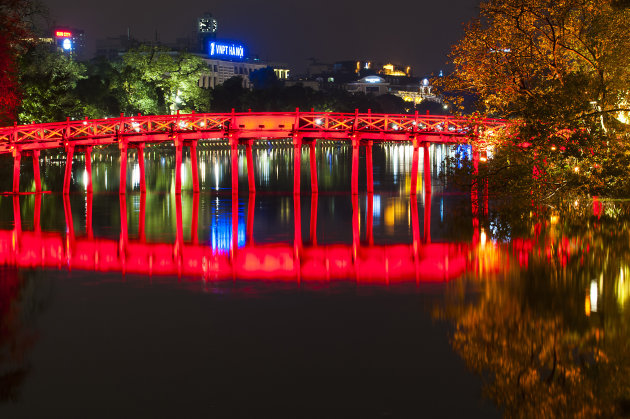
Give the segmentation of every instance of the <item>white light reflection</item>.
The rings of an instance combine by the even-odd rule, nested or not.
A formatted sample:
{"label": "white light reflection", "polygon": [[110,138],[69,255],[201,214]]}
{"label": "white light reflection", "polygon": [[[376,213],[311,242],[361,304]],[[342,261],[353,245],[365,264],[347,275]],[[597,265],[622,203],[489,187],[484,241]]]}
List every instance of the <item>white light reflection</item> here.
{"label": "white light reflection", "polygon": [[590,296],[591,312],[597,312],[598,306],[597,307],[598,299],[598,285],[596,281],[597,280],[592,280],[590,284]]}

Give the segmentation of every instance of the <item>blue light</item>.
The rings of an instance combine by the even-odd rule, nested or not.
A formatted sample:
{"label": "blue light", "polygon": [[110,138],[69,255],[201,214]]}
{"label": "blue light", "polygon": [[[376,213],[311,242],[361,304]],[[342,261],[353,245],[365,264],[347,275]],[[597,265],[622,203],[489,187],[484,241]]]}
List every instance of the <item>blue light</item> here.
{"label": "blue light", "polygon": [[67,38],[62,41],[62,48],[67,51],[71,50],[72,48],[72,43],[70,39],[68,38]]}
{"label": "blue light", "polygon": [[245,57],[245,47],[241,44],[228,42],[216,41],[211,41],[209,44],[208,53],[210,57],[214,57],[234,59],[243,60]]}

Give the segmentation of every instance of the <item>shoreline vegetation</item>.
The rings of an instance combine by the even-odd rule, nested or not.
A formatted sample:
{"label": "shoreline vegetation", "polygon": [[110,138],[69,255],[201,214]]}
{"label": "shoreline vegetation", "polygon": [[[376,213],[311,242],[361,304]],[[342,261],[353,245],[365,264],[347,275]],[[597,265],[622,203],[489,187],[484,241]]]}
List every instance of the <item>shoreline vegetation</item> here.
{"label": "shoreline vegetation", "polygon": [[[448,91],[453,105],[461,108],[461,98],[468,95],[476,98],[477,116],[501,116],[517,121],[510,132],[500,137],[484,138],[489,160],[479,166],[479,180],[488,179],[490,191],[500,196],[525,198],[545,202],[568,196],[585,195],[621,198],[630,196],[630,25],[630,2],[607,0],[567,0],[559,2],[543,0],[490,0],[480,4],[480,16],[466,26],[464,38],[453,47],[451,54],[454,70],[441,84],[443,90]],[[453,171],[453,177],[473,177],[473,169],[469,165]]]}

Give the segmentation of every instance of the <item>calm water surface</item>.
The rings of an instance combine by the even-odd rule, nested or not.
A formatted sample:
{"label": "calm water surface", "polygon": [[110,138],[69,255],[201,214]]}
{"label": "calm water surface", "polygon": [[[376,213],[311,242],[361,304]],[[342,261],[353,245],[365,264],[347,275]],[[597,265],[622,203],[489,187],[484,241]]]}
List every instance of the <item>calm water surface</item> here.
{"label": "calm water surface", "polygon": [[[231,195],[229,149],[222,145],[200,146],[201,194],[193,194],[189,159],[183,168],[184,194],[174,195],[174,152],[167,147],[147,148],[147,194],[139,194],[139,168],[132,153],[128,165],[128,194],[118,196],[119,161],[114,149],[101,149],[93,153],[94,195],[86,195],[83,155],[74,157],[72,193],[65,199],[59,192],[63,180],[64,158],[55,152],[46,154],[42,174],[48,194],[0,197],[0,417],[8,417],[502,417],[576,417],[621,416],[630,412],[629,379],[630,212],[626,203],[580,200],[553,207],[514,207],[455,191],[441,179],[443,158],[454,150],[432,146],[431,186],[422,181],[425,169],[420,163],[417,195],[410,199],[411,146],[385,145],[374,147],[374,194],[350,195],[351,148],[324,144],[316,149],[320,194],[310,194],[308,148],[302,154],[302,195],[292,196],[293,152],[287,142],[260,144],[254,152],[258,193],[248,195],[245,155],[240,156],[239,196]],[[29,166],[23,163],[21,190],[33,189]],[[360,190],[365,190],[364,157],[361,153]],[[10,190],[10,179],[1,180],[1,190]]]}

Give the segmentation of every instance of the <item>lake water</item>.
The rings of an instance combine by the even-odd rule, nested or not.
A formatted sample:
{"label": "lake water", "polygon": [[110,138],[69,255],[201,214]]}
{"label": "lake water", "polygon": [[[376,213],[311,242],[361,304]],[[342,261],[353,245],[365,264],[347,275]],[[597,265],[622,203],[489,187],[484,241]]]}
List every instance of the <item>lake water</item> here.
{"label": "lake water", "polygon": [[[583,199],[552,206],[517,206],[478,196],[445,183],[442,160],[453,151],[443,146],[431,146],[431,187],[425,183],[421,156],[416,196],[409,196],[412,147],[390,144],[374,146],[374,194],[350,195],[351,147],[323,143],[317,150],[319,194],[310,194],[308,148],[302,152],[302,195],[293,196],[293,152],[288,142],[258,144],[254,151],[257,194],[248,194],[245,152],[240,153],[239,196],[230,194],[230,153],[225,144],[199,146],[201,193],[193,194],[189,159],[185,157],[182,195],[174,194],[174,151],[166,147],[146,148],[147,194],[139,194],[139,171],[134,152],[129,154],[127,195],[118,195],[119,160],[114,148],[93,151],[94,195],[86,195],[82,154],[75,155],[71,195],[60,195],[65,161],[63,154],[43,153],[42,175],[47,193],[0,196],[0,417],[413,417],[583,417],[627,415],[630,410],[629,385],[630,210],[625,203]],[[21,190],[33,190],[31,171],[23,158]],[[365,155],[360,156],[359,191],[365,191]],[[0,181],[1,190],[10,190],[10,178]]]}

